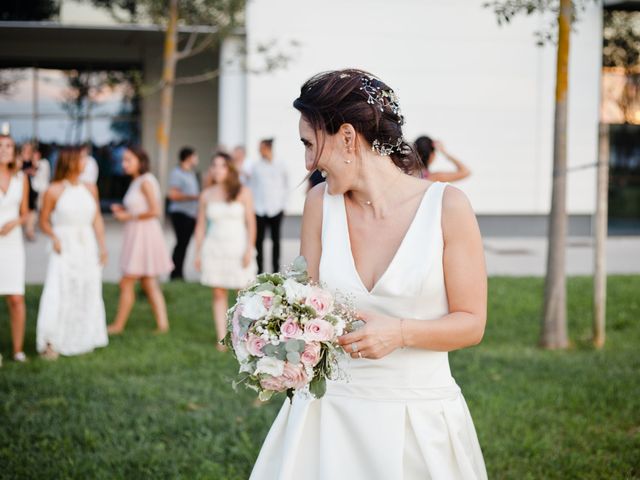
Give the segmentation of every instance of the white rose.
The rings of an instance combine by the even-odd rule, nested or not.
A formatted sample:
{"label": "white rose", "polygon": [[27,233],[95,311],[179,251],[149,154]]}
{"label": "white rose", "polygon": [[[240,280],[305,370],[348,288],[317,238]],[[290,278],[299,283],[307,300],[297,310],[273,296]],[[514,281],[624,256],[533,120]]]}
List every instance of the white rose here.
{"label": "white rose", "polygon": [[277,377],[283,374],[285,362],[276,358],[270,357],[263,357],[257,362],[257,367],[253,375],[256,375],[260,373],[264,373],[273,376]]}
{"label": "white rose", "polygon": [[240,341],[234,346],[234,350],[237,358],[240,363],[244,362],[248,359],[250,355],[247,349],[244,341]]}
{"label": "white rose", "polygon": [[242,312],[242,316],[248,318],[255,320],[259,319],[267,314],[267,310],[263,303],[262,296],[257,294],[244,299],[242,305],[243,307]]}
{"label": "white rose", "polygon": [[311,288],[307,285],[302,284],[292,279],[286,279],[283,285],[288,302],[291,303],[297,302],[306,299]]}

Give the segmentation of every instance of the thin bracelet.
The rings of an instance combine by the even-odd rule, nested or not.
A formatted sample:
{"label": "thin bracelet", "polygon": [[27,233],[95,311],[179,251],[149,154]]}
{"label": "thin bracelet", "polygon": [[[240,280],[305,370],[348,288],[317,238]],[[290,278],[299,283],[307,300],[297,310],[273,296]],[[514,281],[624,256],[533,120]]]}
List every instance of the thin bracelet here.
{"label": "thin bracelet", "polygon": [[401,348],[406,348],[406,344],[404,336],[403,324],[404,320],[403,318],[400,318],[400,327],[401,337],[402,343]]}

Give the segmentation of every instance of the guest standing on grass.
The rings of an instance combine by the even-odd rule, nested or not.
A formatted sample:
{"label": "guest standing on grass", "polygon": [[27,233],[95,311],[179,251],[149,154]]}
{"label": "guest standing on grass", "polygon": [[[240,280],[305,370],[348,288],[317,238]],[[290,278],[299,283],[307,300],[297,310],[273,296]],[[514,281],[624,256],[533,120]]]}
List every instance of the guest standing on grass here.
{"label": "guest standing on grass", "polygon": [[9,311],[13,348],[13,359],[23,363],[26,359],[23,348],[26,314],[24,297],[25,277],[25,254],[21,227],[25,223],[28,213],[28,201],[29,185],[25,174],[19,170],[14,140],[8,135],[0,134],[0,296],[5,296]]}
{"label": "guest standing on grass", "polygon": [[260,142],[259,148],[260,158],[252,167],[249,184],[255,200],[255,205],[257,225],[257,260],[259,272],[264,272],[263,249],[263,244],[266,228],[270,229],[272,241],[272,265],[274,273],[280,270],[280,247],[281,227],[288,194],[288,178],[285,165],[273,158],[273,139],[265,139]]}
{"label": "guest standing on grass", "polygon": [[251,169],[251,162],[248,161],[246,157],[246,151],[244,146],[238,145],[232,150],[231,155],[233,162],[234,166],[238,172],[240,180],[243,185],[247,185],[250,177]]}
{"label": "guest standing on grass", "polygon": [[45,359],[54,360],[61,354],[67,356],[83,354],[108,344],[104,304],[102,296],[102,267],[107,260],[103,219],[99,207],[98,191],[94,183],[83,183],[79,179],[86,160],[80,148],[63,148],[60,152],[53,183],[45,192],[40,219],[41,230],[51,238],[52,247],[37,319],[36,348]]}
{"label": "guest standing on grass", "polygon": [[30,241],[35,241],[35,223],[36,225],[39,191],[34,186],[38,174],[39,166],[38,156],[36,156],[36,149],[33,143],[27,142],[21,146],[19,159],[22,170],[26,174],[29,185],[28,202],[28,213],[24,228],[26,238]]}
{"label": "guest standing on grass", "polygon": [[[255,257],[256,221],[251,192],[241,184],[238,173],[233,164],[230,156],[225,153],[219,153],[214,156],[209,172],[211,183],[202,193],[200,197],[197,223],[195,232],[196,248],[196,269],[202,272],[201,283],[212,288],[212,309],[218,341],[225,337],[226,331],[226,313],[228,309],[228,290],[245,288],[255,277],[257,272]],[[218,344],[217,348],[221,351],[225,348]]]}
{"label": "guest standing on grass", "polygon": [[37,220],[37,212],[41,207],[44,194],[50,184],[51,176],[51,171],[49,163],[47,159],[42,159],[40,149],[36,146],[32,144],[31,166],[29,170],[30,175],[30,202],[33,202],[33,205],[30,204],[30,209],[25,228],[25,233],[28,239],[35,239],[35,228]]}
{"label": "guest standing on grass", "polygon": [[123,154],[123,170],[132,180],[123,200],[123,205],[112,205],[113,216],[125,224],[123,244],[120,264],[123,275],[120,284],[120,298],[115,321],[107,327],[110,334],[120,334],[124,329],[135,300],[134,286],[137,280],[141,281],[142,287],[151,305],[156,320],[158,333],[168,332],[169,328],[165,300],[156,277],[172,272],[173,265],[166,246],[161,225],[158,219],[161,209],[160,187],[155,177],[149,172],[150,166],[149,157],[145,151],[136,147],[128,147]]}
{"label": "guest standing on grass", "polygon": [[180,164],[173,169],[169,177],[169,188],[168,197],[170,201],[168,209],[176,237],[176,243],[172,256],[174,267],[170,277],[173,280],[184,279],[183,265],[189,243],[194,231],[197,215],[199,194],[200,190],[197,176],[194,170],[198,164],[198,155],[192,147],[183,147],[179,153]]}
{"label": "guest standing on grass", "polygon": [[[447,151],[444,147],[441,142],[432,140],[429,136],[421,136],[415,141],[414,148],[421,162],[419,175],[421,178],[428,179],[432,181],[447,182],[457,181],[468,177],[471,173],[467,166]],[[430,170],[430,166],[435,159],[437,152],[441,154],[457,168],[454,172],[446,171],[434,172]]]}
{"label": "guest standing on grass", "polygon": [[97,162],[95,158],[90,154],[91,149],[91,145],[87,143],[82,146],[81,153],[84,159],[84,167],[81,173],[80,178],[80,182],[87,183],[96,184],[98,180],[99,174],[99,167]]}

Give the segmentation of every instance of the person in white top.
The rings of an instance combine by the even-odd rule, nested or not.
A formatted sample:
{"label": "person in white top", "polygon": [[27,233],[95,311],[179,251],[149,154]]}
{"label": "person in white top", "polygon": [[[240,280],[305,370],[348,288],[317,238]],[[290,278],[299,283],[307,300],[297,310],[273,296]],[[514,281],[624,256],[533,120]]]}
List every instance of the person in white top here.
{"label": "person in white top", "polygon": [[[447,352],[477,345],[483,337],[487,313],[487,282],[482,241],[475,215],[464,193],[447,183],[421,180],[412,175],[420,165],[411,147],[402,135],[403,118],[395,91],[379,79],[364,71],[354,69],[320,73],[305,83],[293,105],[300,112],[299,133],[304,146],[307,170],[319,169],[327,181],[309,191],[303,212],[300,253],[307,259],[310,279],[351,298],[364,325],[338,339],[344,351],[339,357],[341,373],[326,382],[326,394],[318,400],[302,393],[285,400],[256,461],[250,480],[291,480],[303,478],[318,480],[366,479],[373,480],[406,479],[487,480],[487,472],[473,422],[461,390],[451,373]],[[480,382],[484,374],[480,370],[473,381]]]}
{"label": "person in white top", "polygon": [[1,134],[0,139],[0,296],[5,296],[8,304],[13,344],[13,353],[15,361],[24,362],[26,358],[23,349],[26,316],[24,296],[25,280],[25,254],[21,227],[26,221],[28,213],[28,198],[29,186],[26,174],[19,170],[14,140],[8,135]]}
{"label": "person in white top", "polygon": [[47,273],[37,318],[36,347],[45,359],[54,360],[59,354],[67,356],[83,354],[108,344],[105,310],[102,294],[102,267],[107,261],[103,219],[100,211],[97,187],[93,184],[80,182],[78,178],[84,166],[85,158],[79,148],[67,147],[60,150],[54,181],[45,193],[40,219],[42,231],[51,238],[52,248],[49,257]]}
{"label": "person in white top", "polygon": [[94,157],[90,156],[90,149],[89,144],[82,145],[82,154],[85,159],[85,165],[83,170],[79,178],[79,182],[85,183],[96,184],[98,179],[99,173],[99,168],[97,162]]}
{"label": "person in white top", "polygon": [[235,169],[238,171],[240,180],[243,185],[247,185],[249,181],[251,174],[251,168],[252,162],[246,158],[246,151],[244,146],[238,145],[232,150],[231,155]]}
{"label": "person in white top", "polygon": [[270,228],[273,245],[272,256],[273,273],[279,271],[280,265],[280,235],[282,222],[288,194],[288,177],[285,165],[273,159],[273,139],[263,139],[259,145],[259,152],[261,157],[252,167],[249,182],[254,198],[257,224],[257,236],[256,243],[258,268],[260,273],[264,271],[263,258],[263,244],[266,228]]}
{"label": "person in white top", "polygon": [[241,184],[238,174],[229,155],[219,151],[213,158],[209,171],[211,182],[203,191],[200,196],[195,236],[196,249],[195,266],[202,274],[200,283],[212,288],[212,309],[218,340],[216,347],[219,351],[227,350],[218,342],[226,336],[226,313],[228,309],[228,289],[236,290],[244,288],[255,278],[257,271],[255,255],[256,222],[251,193],[249,189]]}
{"label": "person in white top", "polygon": [[[37,146],[31,143],[27,143],[23,145],[22,152],[23,167],[29,176],[30,186],[30,195],[29,214],[25,226],[25,234],[28,240],[35,240],[35,229],[37,218],[36,210],[39,210],[42,204],[42,197],[49,186],[51,173],[49,163],[47,159],[42,159],[40,150]],[[24,166],[28,158],[29,165],[27,169]]]}

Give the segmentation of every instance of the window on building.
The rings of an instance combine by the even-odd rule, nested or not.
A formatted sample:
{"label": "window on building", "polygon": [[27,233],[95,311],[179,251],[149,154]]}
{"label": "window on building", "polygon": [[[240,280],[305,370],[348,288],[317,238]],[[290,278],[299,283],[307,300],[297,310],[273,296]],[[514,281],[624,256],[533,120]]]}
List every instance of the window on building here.
{"label": "window on building", "polygon": [[121,161],[124,144],[140,143],[140,107],[139,84],[140,72],[136,70],[123,71],[99,70],[68,70],[29,68],[0,70],[0,122],[3,130],[9,130],[18,144],[27,141],[37,141],[44,158],[48,158],[54,169],[59,145],[88,143],[99,167],[98,187],[102,198],[107,202],[121,199],[128,183],[122,172]]}

